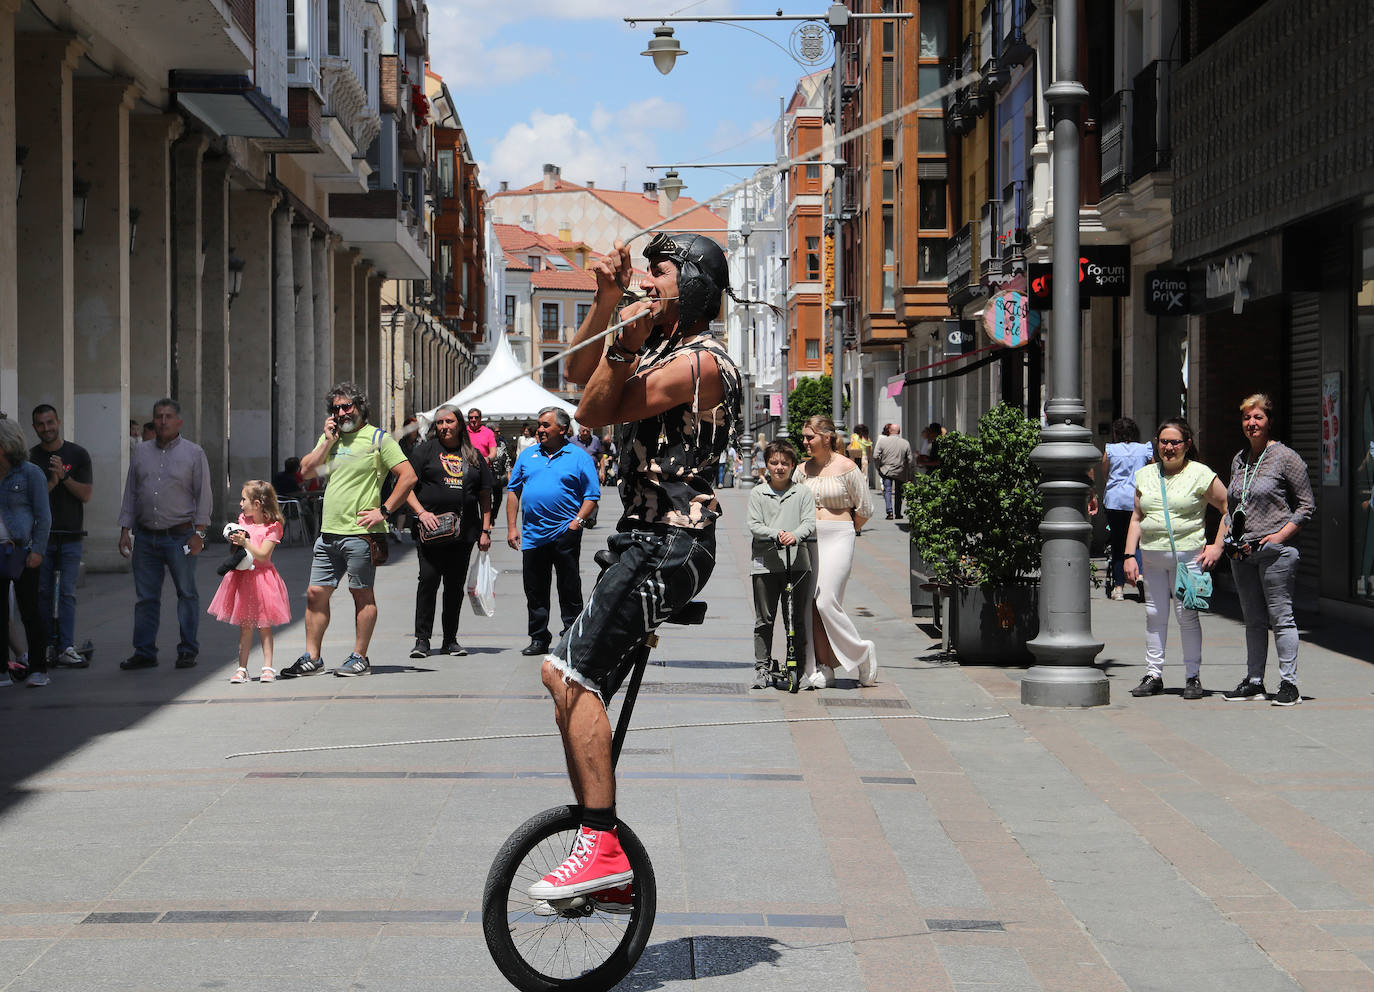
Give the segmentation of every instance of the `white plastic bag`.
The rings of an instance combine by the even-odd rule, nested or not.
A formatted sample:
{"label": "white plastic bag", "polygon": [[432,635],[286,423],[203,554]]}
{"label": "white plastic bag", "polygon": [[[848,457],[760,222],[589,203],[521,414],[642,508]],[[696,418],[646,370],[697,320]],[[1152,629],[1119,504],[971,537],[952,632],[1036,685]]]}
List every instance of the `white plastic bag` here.
{"label": "white plastic bag", "polygon": [[470,566],[467,578],[466,587],[469,601],[475,614],[486,617],[494,617],[495,593],[495,585],[499,572],[491,563],[489,552],[481,550]]}

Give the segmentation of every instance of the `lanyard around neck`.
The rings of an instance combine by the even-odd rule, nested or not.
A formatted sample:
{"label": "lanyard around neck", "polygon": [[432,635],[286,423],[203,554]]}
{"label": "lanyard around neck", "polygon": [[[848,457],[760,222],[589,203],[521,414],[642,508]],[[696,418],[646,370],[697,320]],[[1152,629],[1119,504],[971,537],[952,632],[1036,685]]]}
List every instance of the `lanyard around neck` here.
{"label": "lanyard around neck", "polygon": [[1247,503],[1250,490],[1253,483],[1257,477],[1260,466],[1269,449],[1267,444],[1251,468],[1248,462],[1248,457],[1242,468],[1242,488],[1239,506],[1244,507]]}

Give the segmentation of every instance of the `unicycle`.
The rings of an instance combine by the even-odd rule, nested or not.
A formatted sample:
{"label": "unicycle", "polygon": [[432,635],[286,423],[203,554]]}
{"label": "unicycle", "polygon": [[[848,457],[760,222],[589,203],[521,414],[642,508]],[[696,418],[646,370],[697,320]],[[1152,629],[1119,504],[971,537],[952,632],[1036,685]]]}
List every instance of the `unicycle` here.
{"label": "unicycle", "polygon": [[[495,964],[511,984],[524,992],[603,992],[617,985],[632,969],[647,945],[656,914],[656,883],[648,854],[630,827],[618,819],[617,835],[633,872],[629,902],[601,903],[587,895],[548,901],[531,899],[526,889],[566,860],[579,834],[580,816],[577,806],[557,806],[532,816],[505,841],[491,866],[484,889],[482,908],[483,934]],[[635,660],[612,739],[612,766],[616,767],[650,652],[658,640],[652,633]],[[666,623],[703,624],[707,604],[694,600],[667,619]],[[605,550],[595,556],[603,571],[613,560]]]}

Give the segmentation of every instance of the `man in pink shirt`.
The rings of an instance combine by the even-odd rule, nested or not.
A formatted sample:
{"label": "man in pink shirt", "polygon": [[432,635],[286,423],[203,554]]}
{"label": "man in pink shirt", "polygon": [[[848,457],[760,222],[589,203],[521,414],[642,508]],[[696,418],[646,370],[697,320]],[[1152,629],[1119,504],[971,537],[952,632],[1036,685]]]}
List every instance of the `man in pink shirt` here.
{"label": "man in pink shirt", "polygon": [[495,432],[489,427],[483,425],[482,421],[483,417],[482,412],[479,408],[473,408],[468,412],[467,421],[467,428],[472,444],[489,460],[495,452],[497,442]]}

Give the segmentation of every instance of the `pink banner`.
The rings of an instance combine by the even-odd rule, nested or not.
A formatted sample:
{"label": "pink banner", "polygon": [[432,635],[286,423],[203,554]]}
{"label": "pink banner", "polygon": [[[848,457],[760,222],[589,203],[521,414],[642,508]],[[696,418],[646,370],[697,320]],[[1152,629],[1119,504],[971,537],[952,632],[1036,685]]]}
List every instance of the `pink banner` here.
{"label": "pink banner", "polygon": [[769,414],[775,416],[781,416],[783,411],[782,396],[780,393],[769,394]]}
{"label": "pink banner", "polygon": [[886,391],[887,398],[895,398],[900,395],[904,387],[905,381],[905,372],[888,380]]}

